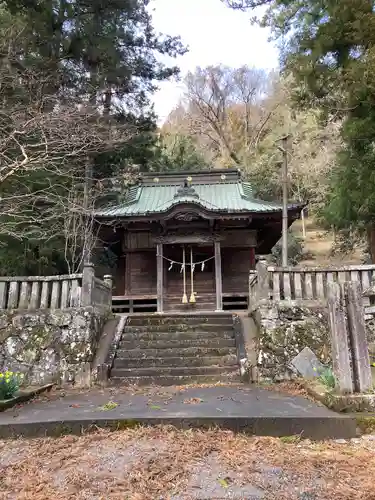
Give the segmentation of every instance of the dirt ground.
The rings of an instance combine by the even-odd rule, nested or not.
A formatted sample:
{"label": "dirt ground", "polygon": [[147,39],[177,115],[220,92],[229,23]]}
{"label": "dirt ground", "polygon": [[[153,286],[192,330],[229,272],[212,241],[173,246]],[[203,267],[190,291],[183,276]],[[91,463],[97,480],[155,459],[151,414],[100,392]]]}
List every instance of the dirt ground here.
{"label": "dirt ground", "polygon": [[248,499],[322,500],[375,499],[375,436],[368,435],[348,441],[341,440],[316,443],[291,437],[277,439],[253,437],[220,430],[203,431],[197,430],[182,431],[167,427],[143,427],[114,432],[104,431],[78,436],[0,441],[0,499],[44,500],[149,499],[220,499],[229,498]]}

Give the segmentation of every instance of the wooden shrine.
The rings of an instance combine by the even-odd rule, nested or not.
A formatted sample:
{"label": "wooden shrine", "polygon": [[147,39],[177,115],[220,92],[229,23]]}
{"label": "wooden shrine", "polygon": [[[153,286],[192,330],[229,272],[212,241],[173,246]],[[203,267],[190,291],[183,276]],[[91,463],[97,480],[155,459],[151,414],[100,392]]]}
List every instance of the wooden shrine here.
{"label": "wooden shrine", "polygon": [[[161,312],[178,311],[238,309],[247,307],[249,270],[255,268],[256,254],[268,254],[281,236],[282,207],[278,203],[263,201],[255,198],[250,184],[243,181],[239,170],[227,170],[150,174],[144,175],[140,183],[130,188],[123,203],[98,212],[97,217],[101,223],[101,238],[117,257],[117,266],[112,272],[115,284],[114,301],[120,310],[155,311]],[[289,225],[299,216],[302,204],[293,204],[288,207]]]}

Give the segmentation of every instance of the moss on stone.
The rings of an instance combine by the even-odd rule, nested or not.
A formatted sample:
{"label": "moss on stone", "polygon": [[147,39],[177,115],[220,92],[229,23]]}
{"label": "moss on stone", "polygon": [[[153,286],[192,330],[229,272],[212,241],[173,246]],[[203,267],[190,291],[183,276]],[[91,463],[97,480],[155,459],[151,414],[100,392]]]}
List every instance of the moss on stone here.
{"label": "moss on stone", "polygon": [[285,378],[290,371],[291,360],[306,346],[310,347],[323,362],[328,362],[330,353],[329,333],[326,315],[318,311],[311,311],[305,308],[293,307],[273,308],[260,308],[257,315],[259,330],[258,347],[258,364],[261,377],[274,378],[278,380]]}
{"label": "moss on stone", "polygon": [[22,371],[31,383],[39,384],[61,377],[64,381],[68,378],[73,381],[76,368],[85,362],[91,361],[95,352],[105,319],[108,315],[105,311],[101,311],[94,308],[78,308],[68,311],[30,311],[23,313],[10,311],[0,315],[0,370],[6,367],[16,371]]}
{"label": "moss on stone", "polygon": [[143,424],[135,419],[123,419],[125,420],[120,420],[112,421],[108,422],[108,427],[109,427],[111,431],[115,431],[122,430],[131,429],[139,427]]}
{"label": "moss on stone", "polygon": [[28,334],[25,342],[24,347],[26,350],[38,348],[39,349],[44,349],[48,347],[51,343],[53,338],[52,332],[46,329],[45,325],[35,325]]}
{"label": "moss on stone", "polygon": [[374,433],[375,431],[375,414],[367,416],[368,415],[360,415],[356,416],[356,422],[358,427],[361,431],[362,432],[366,434],[369,433]]}

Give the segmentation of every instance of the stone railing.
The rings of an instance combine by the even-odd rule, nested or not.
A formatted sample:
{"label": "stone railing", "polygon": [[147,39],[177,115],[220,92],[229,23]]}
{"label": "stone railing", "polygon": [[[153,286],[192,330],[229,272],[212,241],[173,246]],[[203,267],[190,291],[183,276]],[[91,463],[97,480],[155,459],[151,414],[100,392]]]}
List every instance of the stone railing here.
{"label": "stone railing", "polygon": [[[251,311],[256,309],[261,303],[272,302],[291,305],[321,305],[327,303],[327,284],[331,282],[343,283],[349,281],[359,281],[363,292],[367,290],[375,277],[375,265],[361,265],[320,268],[314,267],[288,267],[284,268],[280,267],[269,266],[263,261],[259,261],[255,271],[250,271],[249,282],[249,306]],[[366,296],[363,301],[367,313],[373,312],[370,302],[370,298]]]}
{"label": "stone railing", "polygon": [[0,277],[0,310],[27,310],[50,309],[65,309],[83,306],[94,306],[107,308],[111,309],[112,291],[112,280],[111,276],[105,276],[103,281],[94,276],[94,268],[91,264],[84,267],[83,273],[66,275],[52,276],[10,277]]}
{"label": "stone railing", "polygon": [[112,305],[112,277],[109,275],[104,276],[103,281],[95,276],[94,268],[93,264],[85,264],[82,277],[82,286],[81,305],[86,306],[96,306],[111,309]]}
{"label": "stone railing", "polygon": [[51,309],[62,309],[79,306],[82,282],[82,274],[74,274],[70,275],[50,276],[14,277],[0,277],[0,309],[6,309],[11,310],[18,309],[22,310]]}

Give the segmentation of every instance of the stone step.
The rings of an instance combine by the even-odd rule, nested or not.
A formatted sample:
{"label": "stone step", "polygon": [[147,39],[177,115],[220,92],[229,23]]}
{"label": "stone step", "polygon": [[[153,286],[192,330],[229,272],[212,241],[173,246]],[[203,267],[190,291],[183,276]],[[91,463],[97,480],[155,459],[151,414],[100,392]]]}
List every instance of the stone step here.
{"label": "stone step", "polygon": [[181,324],[195,325],[206,324],[218,324],[233,325],[233,319],[231,315],[220,314],[212,315],[193,315],[189,316],[183,315],[172,315],[166,316],[162,315],[144,316],[146,317],[138,316],[131,316],[128,320],[128,326],[140,326],[166,324],[172,325]]}
{"label": "stone step", "polygon": [[238,366],[183,366],[181,367],[160,367],[138,368],[132,368],[128,369],[122,368],[113,368],[111,371],[111,377],[118,377],[122,378],[131,377],[154,377],[168,375],[178,376],[195,375],[214,375],[239,370]]}
{"label": "stone step", "polygon": [[173,340],[137,341],[136,340],[128,341],[121,341],[119,344],[119,349],[167,349],[174,348],[197,347],[217,348],[236,347],[235,339],[224,339],[219,337],[217,338],[206,338],[183,340],[179,339]]}
{"label": "stone step", "polygon": [[122,359],[153,358],[157,358],[161,357],[165,358],[172,357],[170,358],[183,357],[202,357],[206,356],[210,357],[236,355],[236,347],[219,347],[215,348],[205,347],[196,347],[195,345],[191,347],[152,349],[138,349],[138,348],[130,350],[126,349],[117,349],[117,356]]}
{"label": "stone step", "polygon": [[181,340],[210,339],[210,338],[233,339],[234,337],[234,331],[225,331],[219,332],[215,331],[209,332],[195,331],[183,332],[179,331],[167,332],[144,332],[130,333],[126,330],[121,337],[121,341],[158,341]]}
{"label": "stone step", "polygon": [[184,356],[178,357],[152,357],[126,358],[116,357],[114,361],[113,369],[122,368],[135,368],[164,367],[209,366],[238,366],[237,361],[237,357],[234,355],[228,355],[226,356],[218,356],[210,357],[206,356],[202,357],[188,357]]}
{"label": "stone step", "polygon": [[153,385],[160,386],[175,386],[195,384],[233,383],[240,381],[240,377],[236,370],[236,372],[226,373],[215,375],[188,375],[182,376],[168,375],[152,377],[154,376],[145,376],[139,377],[135,376],[123,378],[121,377],[111,377],[110,382],[114,385],[138,385],[149,386]]}
{"label": "stone step", "polygon": [[179,324],[154,324],[138,326],[126,325],[124,329],[125,333],[157,332],[162,332],[185,331],[183,332],[192,331],[199,331],[203,332],[216,331],[227,331],[232,329],[232,325],[218,324],[212,324],[208,323],[202,324],[195,324],[191,325],[184,323]]}

